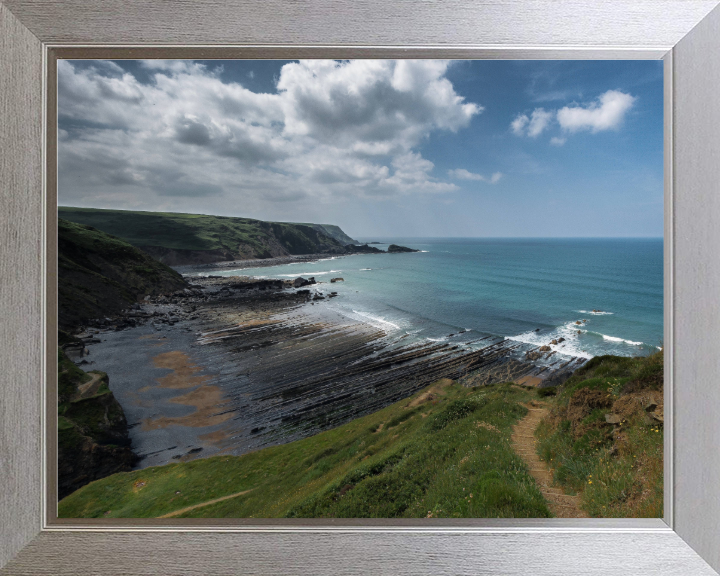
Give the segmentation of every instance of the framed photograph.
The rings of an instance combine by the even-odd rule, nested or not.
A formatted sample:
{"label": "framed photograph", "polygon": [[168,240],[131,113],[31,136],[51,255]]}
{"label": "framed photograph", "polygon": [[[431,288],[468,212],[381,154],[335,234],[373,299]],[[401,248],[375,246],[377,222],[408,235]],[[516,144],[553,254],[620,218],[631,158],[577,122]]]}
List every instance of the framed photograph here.
{"label": "framed photograph", "polygon": [[144,573],[527,573],[715,574],[720,567],[720,511],[715,330],[720,269],[714,257],[717,166],[720,11],[715,1],[665,2],[661,6],[482,3],[447,5],[346,6],[331,15],[322,6],[168,6],[155,2],[96,10],[88,1],[55,8],[16,0],[0,3],[3,289],[2,481],[2,573]]}

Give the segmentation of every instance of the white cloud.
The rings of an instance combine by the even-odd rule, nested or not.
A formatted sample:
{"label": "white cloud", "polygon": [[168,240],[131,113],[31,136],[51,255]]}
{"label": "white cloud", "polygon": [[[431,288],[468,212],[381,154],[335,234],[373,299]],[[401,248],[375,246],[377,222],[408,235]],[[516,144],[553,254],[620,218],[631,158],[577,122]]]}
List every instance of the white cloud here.
{"label": "white cloud", "polygon": [[525,114],[519,114],[510,124],[511,129],[514,134],[520,136],[526,135],[530,137],[535,138],[541,134],[549,125],[553,118],[554,112],[547,111],[542,108],[536,108],[529,117]]}
{"label": "white cloud", "polygon": [[528,115],[523,114],[519,114],[511,123],[511,129],[515,135],[521,136],[524,134],[524,130],[529,121]]}
{"label": "white cloud", "polygon": [[545,111],[543,108],[538,108],[533,111],[528,127],[528,136],[535,138],[541,134],[549,124],[554,116],[552,112]]}
{"label": "white cloud", "polygon": [[482,181],[494,184],[498,182],[502,178],[503,174],[500,172],[493,173],[489,178],[479,174],[470,172],[465,169],[452,169],[447,172],[451,178],[463,180],[471,180]]}
{"label": "white cloud", "polygon": [[631,95],[615,90],[609,90],[600,96],[597,101],[581,106],[564,107],[557,112],[557,119],[563,129],[569,132],[575,132],[581,130],[589,130],[594,133],[605,130],[619,128],[627,112],[632,106],[636,98]]}
{"label": "white cloud", "polygon": [[[555,118],[566,134],[588,129],[593,133],[610,129],[618,129],[621,125],[627,112],[632,106],[636,98],[629,94],[614,90],[609,90],[601,95],[597,100],[583,106],[566,106],[556,111],[535,108],[530,117],[526,114],[520,114],[511,122],[510,127],[513,133],[519,136],[537,137],[549,127]],[[550,139],[550,144],[557,146],[563,146],[568,138],[556,136]]]}
{"label": "white cloud", "polygon": [[59,90],[59,115],[66,128],[59,150],[59,190],[61,203],[92,203],[97,205],[123,198],[128,207],[152,206],[158,197],[181,196],[190,199],[194,190],[205,199],[237,202],[245,213],[266,202],[289,202],[308,197],[331,202],[350,196],[379,197],[418,192],[449,192],[458,187],[432,177],[433,164],[415,149],[435,130],[456,131],[466,127],[484,109],[458,95],[445,75],[449,62],[376,60],[338,61],[313,60],[288,63],[281,68],[276,93],[255,93],[240,84],[222,81],[219,72],[191,61],[144,61],[140,64],[152,73],[152,81],[143,83],[113,63],[80,66],[64,60],[58,62]]}

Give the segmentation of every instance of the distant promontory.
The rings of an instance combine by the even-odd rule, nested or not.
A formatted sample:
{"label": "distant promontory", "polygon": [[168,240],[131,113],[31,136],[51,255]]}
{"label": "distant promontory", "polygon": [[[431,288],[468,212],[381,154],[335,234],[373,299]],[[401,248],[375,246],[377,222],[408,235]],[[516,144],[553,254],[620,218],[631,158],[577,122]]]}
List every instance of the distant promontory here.
{"label": "distant promontory", "polygon": [[[114,236],[143,251],[167,266],[197,265],[240,260],[259,260],[302,255],[336,255],[386,253],[367,244],[360,244],[349,236],[339,226],[326,224],[273,222],[245,218],[194,214],[68,207],[58,207],[58,216],[64,220],[91,227]],[[417,250],[391,244],[387,253],[413,252]]]}

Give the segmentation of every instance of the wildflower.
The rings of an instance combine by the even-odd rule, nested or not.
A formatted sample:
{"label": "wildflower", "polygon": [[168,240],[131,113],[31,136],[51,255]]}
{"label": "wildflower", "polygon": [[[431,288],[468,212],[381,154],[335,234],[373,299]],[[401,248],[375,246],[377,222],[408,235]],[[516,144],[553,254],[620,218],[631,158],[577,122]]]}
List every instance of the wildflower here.
{"label": "wildflower", "polygon": [[590,480],[589,479],[588,484],[592,484],[592,481]]}

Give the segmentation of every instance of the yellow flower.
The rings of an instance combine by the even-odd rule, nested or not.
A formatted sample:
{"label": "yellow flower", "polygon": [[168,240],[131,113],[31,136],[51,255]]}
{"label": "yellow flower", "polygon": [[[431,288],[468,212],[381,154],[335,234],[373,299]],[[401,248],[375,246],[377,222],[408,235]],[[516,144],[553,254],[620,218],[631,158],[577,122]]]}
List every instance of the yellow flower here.
{"label": "yellow flower", "polygon": [[591,479],[589,482],[588,480],[588,484],[592,484],[592,483]]}

